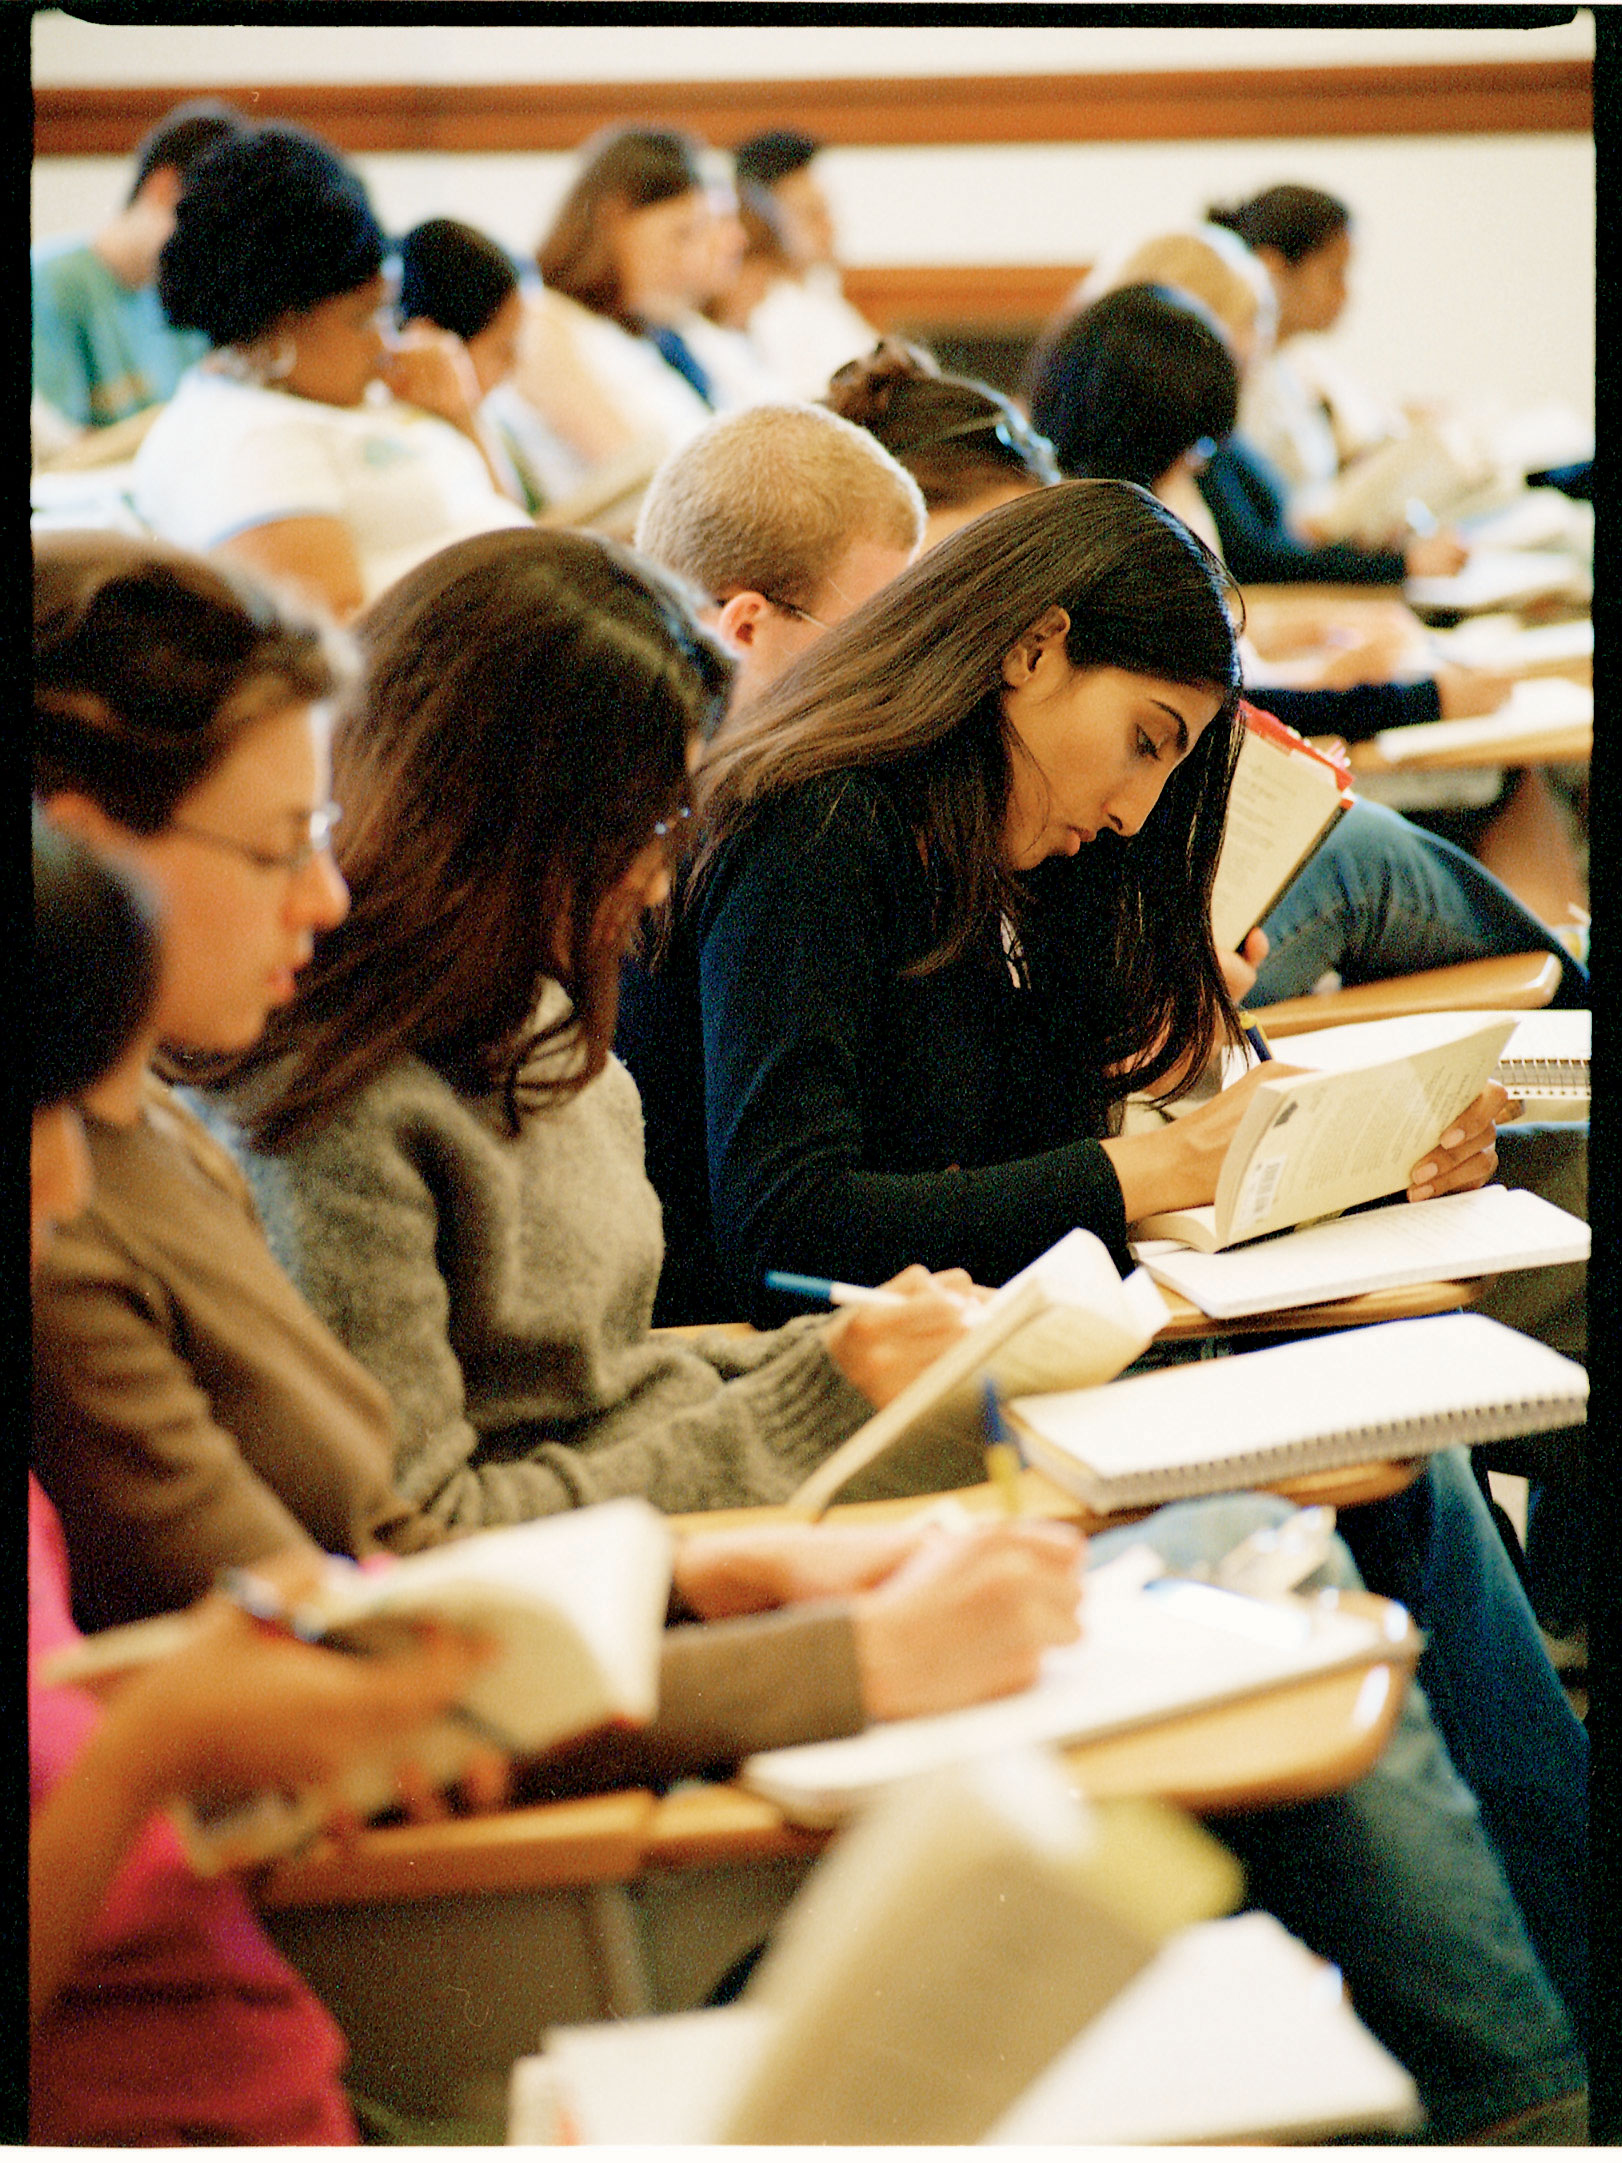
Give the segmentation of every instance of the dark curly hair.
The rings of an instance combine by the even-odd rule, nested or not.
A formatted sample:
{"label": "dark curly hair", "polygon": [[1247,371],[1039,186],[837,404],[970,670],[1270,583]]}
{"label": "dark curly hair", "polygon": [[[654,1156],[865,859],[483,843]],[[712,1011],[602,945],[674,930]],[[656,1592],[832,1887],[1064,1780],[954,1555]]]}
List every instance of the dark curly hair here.
{"label": "dark curly hair", "polygon": [[201,330],[215,348],[251,344],[283,317],[364,285],[381,271],[386,242],[362,183],[325,142],[295,126],[272,123],[220,143],[193,166],[177,209],[175,229],[158,259],[157,288],[164,310],[175,327]]}
{"label": "dark curly hair", "polygon": [[156,904],[127,867],[116,867],[43,819],[36,805],[32,814],[33,940],[30,954],[28,1056],[34,1110],[71,1100],[101,1078],[125,1050],[152,1009],[158,984],[159,954]]}
{"label": "dark curly hair", "polygon": [[448,218],[434,218],[418,224],[397,243],[402,277],[396,310],[402,324],[423,317],[467,341],[484,331],[519,284],[518,272],[510,257],[494,240],[470,225]]}

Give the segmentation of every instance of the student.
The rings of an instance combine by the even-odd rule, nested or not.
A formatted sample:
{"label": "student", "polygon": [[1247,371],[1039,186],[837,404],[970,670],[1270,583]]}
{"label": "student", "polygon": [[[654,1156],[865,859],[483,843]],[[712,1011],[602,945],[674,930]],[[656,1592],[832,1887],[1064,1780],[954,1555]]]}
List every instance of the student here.
{"label": "student", "polygon": [[736,402],[731,386],[714,378],[688,336],[696,312],[711,298],[717,279],[714,229],[718,211],[704,145],[678,130],[629,127],[605,130],[583,149],[579,171],[535,256],[545,290],[532,297],[515,382],[517,390],[590,468],[649,446],[654,460],[701,428],[711,413]]}
{"label": "student", "polygon": [[137,147],[130,193],[122,209],[89,237],[42,241],[31,253],[33,390],[64,443],[86,429],[104,428],[170,398],[184,370],[207,350],[203,337],[171,325],[153,288],[158,257],[174,226],[176,205],[194,163],[218,143],[242,133],[246,123],[236,110],[212,100],[195,100],[172,109]]}
{"label": "student", "polygon": [[[1393,585],[1411,576],[1446,574],[1459,569],[1469,553],[1457,535],[1446,530],[1406,536],[1397,547],[1368,549],[1343,541],[1315,544],[1291,532],[1285,519],[1285,485],[1253,448],[1231,435],[1215,449],[1197,477],[1197,487],[1215,521],[1229,568],[1242,583],[1298,581]],[[1238,365],[1246,372],[1264,362],[1276,337],[1277,306],[1267,274],[1236,234],[1217,224],[1153,237],[1086,279],[1070,310],[1049,328],[1030,358],[1030,381],[1034,383],[1053,340],[1063,333],[1068,314],[1118,287],[1160,282],[1191,295],[1211,309],[1231,338]]]}
{"label": "student", "polygon": [[[164,898],[167,935],[164,970],[136,1060],[86,1093],[85,1129],[99,1189],[42,1268],[35,1306],[35,1465],[64,1523],[83,1624],[96,1627],[175,1607],[205,1591],[219,1568],[318,1547],[362,1557],[437,1543],[445,1526],[394,1488],[396,1430],[384,1392],[317,1319],[274,1262],[235,1167],[149,1070],[158,1040],[199,1053],[243,1052],[291,994],[315,933],[340,921],[348,900],[327,848],[325,704],[343,676],[319,633],[199,560],[99,533],[50,536],[37,552],[35,781],[55,821],[133,858]],[[1076,1563],[1069,1535],[842,1535],[793,1529],[686,1543],[677,1561],[681,1617],[730,1618],[727,1630],[677,1629],[667,1641],[659,1729],[613,1763],[629,1777],[667,1777],[779,1742],[849,1731],[867,1718],[942,1707],[1028,1680]],[[673,1477],[744,1500],[764,1465],[784,1489],[870,1409],[848,1372],[880,1396],[900,1386],[961,1319],[933,1293],[902,1310],[852,1315],[835,1335],[812,1324],[773,1344],[663,1357],[625,1312],[602,1321],[621,1341],[583,1386],[641,1388],[625,1410],[618,1483],[583,1449],[559,1448],[527,1474],[533,1506],[565,1507],[589,1492],[626,1492],[661,1451]],[[594,541],[529,535],[509,544],[549,562],[585,557],[623,606],[640,593],[645,645],[624,661],[659,693],[641,720],[649,820],[680,795],[685,728],[727,673],[690,632],[678,648],[671,607]],[[657,1210],[626,1172],[625,1297],[635,1303],[637,1268],[656,1269]],[[604,955],[589,964],[595,1036],[612,1026],[611,970]],[[503,1515],[498,1468],[465,1524]],[[532,943],[535,888],[520,895],[508,928]],[[617,1130],[610,1085],[604,1133],[626,1138],[623,1076]],[[628,896],[605,895],[604,929],[615,926]],[[636,829],[638,877],[659,860]],[[669,1433],[648,1409],[663,1387]],[[512,640],[534,646],[527,614]]]}
{"label": "student", "polygon": [[[211,351],[188,374],[136,454],[135,505],[152,530],[182,546],[218,553],[266,576],[300,584],[342,620],[417,560],[462,534],[527,522],[490,463],[476,421],[478,383],[460,341],[444,330],[385,337],[384,238],[360,181],[325,144],[295,127],[260,127],[217,147],[196,165],[158,264],[159,294],[172,322],[205,332]],[[390,393],[379,405],[369,402],[374,381]]]}
{"label": "student", "polygon": [[[364,1661],[268,1637],[219,1597],[198,1611],[199,1635],[116,1690],[103,1710],[85,1691],[41,1682],[35,1670],[46,1655],[75,1640],[61,1532],[50,1503],[29,1473],[30,2140],[45,2145],[345,2143],[357,2134],[339,2079],[344,2043],[327,2014],[261,1934],[235,1879],[194,1876],[160,1807],[207,1782],[217,1790],[330,1779],[357,1753],[401,1741],[452,1700],[486,1652],[478,1640],[448,1629],[425,1633],[418,1647]],[[86,1201],[91,1173],[74,1101],[131,1055],[158,986],[158,952],[148,908],[122,876],[36,818],[33,841],[31,1234],[36,1264],[58,1223],[72,1220]]]}
{"label": "student", "polygon": [[848,363],[830,378],[822,403],[869,432],[911,473],[924,495],[928,516],[923,545],[925,551],[971,518],[1061,477],[1053,448],[1012,401],[977,380],[946,375],[923,349],[886,339],[864,358]]}
{"label": "student", "polygon": [[796,396],[815,398],[836,368],[871,348],[879,335],[845,296],[836,257],[836,234],[832,210],[816,167],[821,143],[801,130],[777,127],[747,139],[734,153],[739,191],[752,187],[766,195],[779,220],[785,245],[781,274],[770,284],[749,317],[747,330],[767,365]]}
{"label": "student", "polygon": [[[1164,286],[1118,286],[1069,320],[1048,345],[1033,382],[1033,412],[1052,438],[1067,473],[1132,480],[1152,489],[1196,531],[1202,531],[1199,488],[1213,448],[1229,440],[1238,404],[1239,370],[1219,326],[1194,302]],[[1418,821],[1474,854],[1551,923],[1566,922],[1570,904],[1585,897],[1570,845],[1537,768],[1507,774],[1497,795],[1483,808],[1424,812]],[[1263,702],[1305,732],[1335,732],[1350,740],[1374,735],[1380,728],[1492,709],[1509,691],[1508,679],[1441,665],[1427,678],[1408,684],[1369,683],[1341,691],[1261,687]]]}

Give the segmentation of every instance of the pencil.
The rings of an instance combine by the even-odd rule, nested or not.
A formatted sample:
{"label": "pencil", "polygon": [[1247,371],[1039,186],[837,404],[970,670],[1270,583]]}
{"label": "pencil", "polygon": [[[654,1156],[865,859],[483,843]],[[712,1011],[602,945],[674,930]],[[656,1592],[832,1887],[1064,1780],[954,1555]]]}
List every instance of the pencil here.
{"label": "pencil", "polygon": [[985,1461],[988,1478],[998,1491],[1005,1516],[1013,1520],[1023,1514],[1020,1487],[1021,1453],[1003,1417],[994,1383],[987,1377],[982,1386],[986,1440]]}

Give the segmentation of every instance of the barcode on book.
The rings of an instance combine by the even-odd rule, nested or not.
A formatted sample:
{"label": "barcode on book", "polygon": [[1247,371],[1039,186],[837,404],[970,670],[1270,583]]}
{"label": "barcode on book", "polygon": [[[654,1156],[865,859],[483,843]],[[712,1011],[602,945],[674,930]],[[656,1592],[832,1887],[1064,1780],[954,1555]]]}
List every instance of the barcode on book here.
{"label": "barcode on book", "polygon": [[1235,1229],[1240,1232],[1269,1213],[1288,1157],[1282,1154],[1253,1163],[1246,1177],[1235,1212]]}

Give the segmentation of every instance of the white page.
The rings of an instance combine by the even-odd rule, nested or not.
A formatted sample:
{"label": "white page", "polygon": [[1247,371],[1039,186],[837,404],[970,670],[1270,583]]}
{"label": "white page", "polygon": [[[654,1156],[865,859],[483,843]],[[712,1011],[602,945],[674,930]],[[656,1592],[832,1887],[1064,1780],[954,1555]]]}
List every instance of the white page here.
{"label": "white page", "polygon": [[990,2144],[1153,2145],[1301,2138],[1364,2126],[1403,2130],[1419,2119],[1418,2093],[1408,2072],[1363,2027],[1347,2004],[1338,1973],[1299,1944],[1270,1915],[1253,1913],[1191,1927],[1178,1934],[1082,2033],[985,2137]]}
{"label": "white page", "polygon": [[1340,784],[1332,769],[1304,752],[1289,752],[1256,731],[1246,727],[1230,799],[1211,903],[1212,936],[1219,951],[1235,948],[1274,900],[1284,882],[1316,839],[1340,802]]}
{"label": "white page", "polygon": [[1292,1308],[1404,1285],[1472,1277],[1503,1270],[1588,1259],[1591,1238],[1587,1224],[1529,1191],[1494,1186],[1410,1204],[1404,1201],[1209,1255],[1168,1242],[1148,1242],[1140,1257],[1157,1280],[1174,1288],[1214,1318],[1230,1318]]}
{"label": "white page", "polygon": [[1208,1618],[1207,1587],[1177,1583],[1143,1587],[1121,1557],[1091,1576],[1081,1605],[1082,1637],[1044,1655],[1042,1679],[1031,1690],[950,1713],[902,1722],[875,1724],[856,1736],[763,1753],[746,1761],[740,1778],[806,1823],[833,1823],[853,1801],[916,1773],[972,1756],[1036,1742],[1072,1740],[1117,1732],[1195,1705],[1220,1703],[1300,1674],[1331,1669],[1371,1657],[1380,1644],[1380,1627],[1367,1617],[1299,1604],[1218,1601],[1219,1626]]}
{"label": "white page", "polygon": [[1586,583],[1570,558],[1561,553],[1478,548],[1459,572],[1447,575],[1408,578],[1403,587],[1404,597],[1415,609],[1468,612],[1513,606],[1546,594],[1580,591]]}

